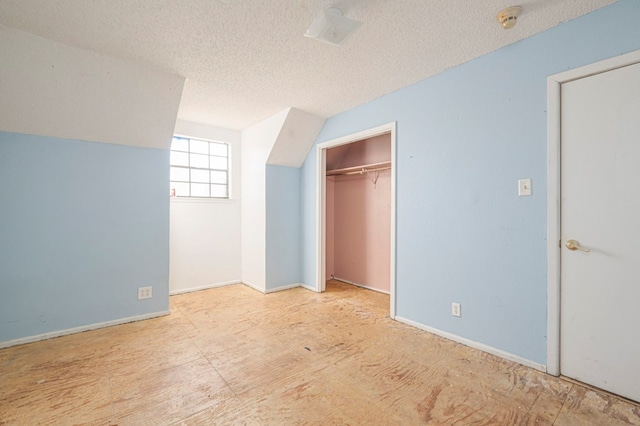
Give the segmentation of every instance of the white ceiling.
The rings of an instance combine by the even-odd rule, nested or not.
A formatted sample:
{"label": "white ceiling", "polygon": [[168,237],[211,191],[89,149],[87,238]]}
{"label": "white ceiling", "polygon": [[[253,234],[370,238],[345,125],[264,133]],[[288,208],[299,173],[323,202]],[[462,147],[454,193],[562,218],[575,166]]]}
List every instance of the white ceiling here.
{"label": "white ceiling", "polygon": [[[180,119],[234,129],[244,129],[291,106],[321,116],[328,117],[389,93],[509,44],[610,4],[616,0],[339,0],[0,0],[0,23],[64,43],[116,57],[128,59],[187,78],[178,117]],[[336,47],[301,36],[321,11],[330,6],[341,8],[346,16],[364,22],[363,26],[341,47]],[[515,4],[523,5],[524,11],[515,29],[504,31],[494,18],[500,10]]]}

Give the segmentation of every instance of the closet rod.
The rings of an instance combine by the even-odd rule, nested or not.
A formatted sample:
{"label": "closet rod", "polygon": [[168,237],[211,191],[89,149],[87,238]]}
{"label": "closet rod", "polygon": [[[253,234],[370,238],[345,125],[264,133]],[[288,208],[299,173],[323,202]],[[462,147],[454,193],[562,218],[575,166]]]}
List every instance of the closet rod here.
{"label": "closet rod", "polygon": [[369,172],[387,170],[391,169],[391,162],[384,162],[382,163],[378,163],[366,165],[328,171],[326,173],[327,176],[342,175],[346,175],[363,174]]}
{"label": "closet rod", "polygon": [[373,168],[362,168],[361,170],[357,171],[338,173],[341,175],[348,175],[363,174],[367,172],[371,172],[378,171],[387,170],[391,169],[390,165],[385,167]]}

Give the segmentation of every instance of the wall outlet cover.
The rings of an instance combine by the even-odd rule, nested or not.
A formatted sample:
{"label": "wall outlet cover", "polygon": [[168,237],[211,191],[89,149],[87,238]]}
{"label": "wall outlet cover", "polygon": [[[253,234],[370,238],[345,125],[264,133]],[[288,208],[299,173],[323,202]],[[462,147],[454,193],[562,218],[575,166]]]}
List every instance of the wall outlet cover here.
{"label": "wall outlet cover", "polygon": [[453,302],[451,306],[452,310],[452,315],[456,317],[461,317],[461,307],[460,303]]}
{"label": "wall outlet cover", "polygon": [[138,288],[138,300],[148,299],[152,298],[152,289],[151,285],[146,287],[142,287]]}

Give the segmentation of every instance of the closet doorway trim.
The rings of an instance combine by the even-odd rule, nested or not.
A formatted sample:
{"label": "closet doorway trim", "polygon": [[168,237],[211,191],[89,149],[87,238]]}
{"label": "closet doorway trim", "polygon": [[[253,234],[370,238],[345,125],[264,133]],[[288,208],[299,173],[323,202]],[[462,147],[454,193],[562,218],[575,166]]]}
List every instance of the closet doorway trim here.
{"label": "closet doorway trim", "polygon": [[328,149],[389,133],[391,141],[391,208],[390,243],[390,317],[395,319],[396,271],[396,164],[396,122],[390,123],[321,143],[316,145],[316,253],[316,281],[315,292],[323,292],[326,288],[326,153]]}

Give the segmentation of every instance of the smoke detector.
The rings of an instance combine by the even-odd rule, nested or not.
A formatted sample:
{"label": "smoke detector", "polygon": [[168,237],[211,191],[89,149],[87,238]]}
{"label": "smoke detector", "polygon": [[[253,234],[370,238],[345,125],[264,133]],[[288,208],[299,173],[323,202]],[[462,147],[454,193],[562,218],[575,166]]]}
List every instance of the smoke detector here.
{"label": "smoke detector", "polygon": [[496,17],[499,23],[502,25],[503,29],[510,29],[514,27],[517,23],[517,19],[524,9],[520,6],[512,6],[514,7],[509,7],[501,11]]}

